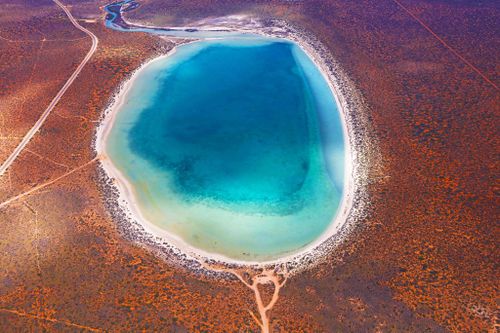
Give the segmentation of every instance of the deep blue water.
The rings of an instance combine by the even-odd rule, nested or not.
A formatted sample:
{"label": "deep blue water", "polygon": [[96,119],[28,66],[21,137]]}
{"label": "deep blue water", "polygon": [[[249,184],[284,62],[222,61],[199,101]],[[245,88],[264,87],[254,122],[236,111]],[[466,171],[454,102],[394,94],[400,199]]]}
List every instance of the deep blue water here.
{"label": "deep blue water", "polygon": [[293,211],[303,205],[299,194],[309,170],[311,150],[319,148],[315,119],[308,120],[308,113],[314,113],[312,97],[309,87],[298,72],[289,43],[273,43],[261,47],[243,48],[233,48],[221,45],[206,48],[191,58],[177,65],[162,83],[151,106],[145,109],[129,134],[129,141],[133,152],[173,176],[172,189],[186,200],[213,200],[222,205],[242,205],[245,210],[261,211],[263,207],[272,207],[272,211],[281,212]]}
{"label": "deep blue water", "polygon": [[334,219],[341,199],[343,187],[344,149],[341,121],[333,95],[318,69],[298,46],[289,42],[259,38],[197,42],[179,47],[175,54],[150,64],[138,76],[118,113],[105,149],[115,165],[131,183],[142,214],[154,225],[195,248],[242,260],[269,260],[297,251],[322,235]]}

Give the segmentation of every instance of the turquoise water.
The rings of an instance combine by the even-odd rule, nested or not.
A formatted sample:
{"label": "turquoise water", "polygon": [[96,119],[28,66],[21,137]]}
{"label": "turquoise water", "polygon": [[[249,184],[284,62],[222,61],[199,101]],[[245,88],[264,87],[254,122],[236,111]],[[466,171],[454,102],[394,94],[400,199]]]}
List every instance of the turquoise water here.
{"label": "turquoise water", "polygon": [[344,171],[344,141],[340,117],[333,95],[321,74],[304,52],[293,43],[275,39],[239,39],[207,40],[180,46],[173,55],[152,62],[139,73],[117,115],[106,144],[106,150],[113,163],[132,184],[141,213],[152,224],[197,249],[235,259],[258,261],[271,260],[297,251],[318,238],[328,227],[335,217],[342,195]]}

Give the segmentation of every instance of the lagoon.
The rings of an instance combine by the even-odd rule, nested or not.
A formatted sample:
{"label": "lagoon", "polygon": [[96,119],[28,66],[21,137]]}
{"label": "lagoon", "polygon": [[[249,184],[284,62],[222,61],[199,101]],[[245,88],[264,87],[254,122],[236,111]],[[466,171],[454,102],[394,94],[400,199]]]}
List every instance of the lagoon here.
{"label": "lagoon", "polygon": [[175,53],[154,60],[141,69],[121,99],[105,144],[105,150],[115,168],[129,185],[133,202],[145,223],[172,243],[189,251],[213,255],[239,261],[270,261],[298,252],[322,236],[335,219],[343,195],[344,179],[344,137],[340,114],[330,87],[317,67],[298,45],[281,39],[247,37],[197,41],[177,47]]}

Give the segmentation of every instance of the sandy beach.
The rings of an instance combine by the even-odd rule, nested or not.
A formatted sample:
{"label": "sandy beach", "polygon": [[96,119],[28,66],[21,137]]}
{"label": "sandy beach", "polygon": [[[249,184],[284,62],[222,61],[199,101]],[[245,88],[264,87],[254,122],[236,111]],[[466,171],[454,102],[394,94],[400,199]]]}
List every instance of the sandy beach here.
{"label": "sandy beach", "polygon": [[[276,264],[290,263],[297,268],[314,258],[313,263],[328,252],[333,250],[335,244],[341,240],[343,235],[347,234],[352,223],[346,223],[351,215],[353,203],[360,183],[354,180],[362,178],[357,169],[353,167],[356,155],[352,134],[354,125],[350,123],[350,114],[351,110],[346,100],[346,90],[340,79],[333,70],[331,64],[306,37],[292,30],[287,26],[285,32],[281,31],[276,35],[275,28],[251,31],[260,34],[264,37],[269,37],[285,39],[298,45],[311,59],[321,72],[329,86],[336,101],[342,122],[345,141],[344,189],[338,210],[334,219],[320,236],[306,246],[275,260],[265,261],[250,261],[236,260],[217,253],[211,253],[195,248],[179,237],[160,228],[146,219],[140,211],[135,195],[133,187],[126,178],[116,167],[106,153],[106,142],[117,114],[124,102],[128,92],[143,69],[152,63],[173,55],[177,51],[177,46],[165,54],[144,62],[119,89],[98,127],[95,143],[95,149],[99,155],[102,168],[107,176],[112,180],[118,191],[119,197],[116,203],[127,217],[129,224],[134,228],[127,228],[127,233],[136,233],[127,236],[140,242],[145,236],[154,242],[157,248],[168,253],[174,253],[183,258],[205,262],[209,260],[231,265],[256,266],[266,266]],[[189,41],[190,44],[198,41]]]}

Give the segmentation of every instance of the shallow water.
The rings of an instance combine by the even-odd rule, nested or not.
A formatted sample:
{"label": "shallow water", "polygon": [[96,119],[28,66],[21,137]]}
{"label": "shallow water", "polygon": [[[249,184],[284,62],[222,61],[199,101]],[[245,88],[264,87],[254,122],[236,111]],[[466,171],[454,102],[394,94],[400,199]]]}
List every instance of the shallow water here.
{"label": "shallow water", "polygon": [[257,35],[252,33],[235,31],[226,29],[207,30],[203,30],[195,28],[168,28],[154,27],[140,26],[128,23],[123,20],[122,13],[137,9],[140,6],[139,3],[133,0],[125,0],[112,3],[105,6],[104,8],[107,14],[105,20],[106,27],[119,31],[126,32],[142,32],[160,35],[183,38],[215,38],[238,37],[246,38],[249,37],[260,37]]}
{"label": "shallow water", "polygon": [[303,51],[293,43],[275,39],[245,39],[204,40],[178,47],[176,53],[150,63],[139,74],[125,97],[125,102],[118,112],[106,144],[106,150],[114,164],[132,184],[141,213],[148,221],[194,248],[235,259],[256,261],[271,260],[297,251],[319,237],[334,220],[342,195],[344,170],[344,145],[341,122],[333,95],[320,72]]}

